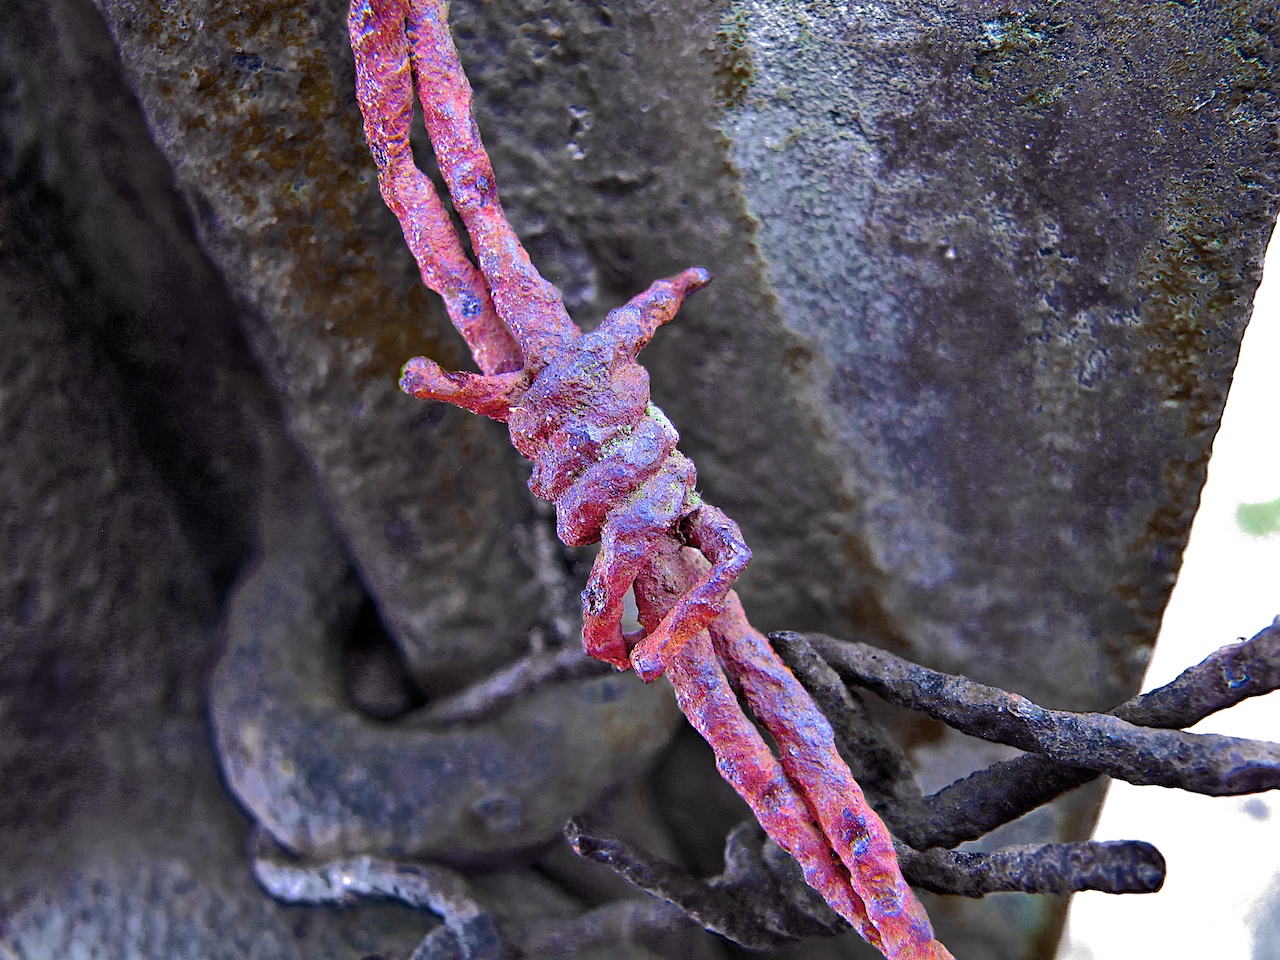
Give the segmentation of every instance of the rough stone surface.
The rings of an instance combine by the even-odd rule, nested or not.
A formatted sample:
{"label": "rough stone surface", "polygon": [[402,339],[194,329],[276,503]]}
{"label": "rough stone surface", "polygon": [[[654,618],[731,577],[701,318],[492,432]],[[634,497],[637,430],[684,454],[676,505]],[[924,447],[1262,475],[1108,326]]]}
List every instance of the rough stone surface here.
{"label": "rough stone surface", "polygon": [[497,4],[454,3],[451,14],[507,209],[533,252],[587,322],[650,278],[699,262],[716,278],[646,350],[656,397],[678,425],[710,496],[740,522],[756,555],[743,590],[761,625],[825,620],[1056,705],[1097,710],[1134,690],[1176,571],[1275,213],[1275,30],[1265,3],[1179,8],[1171,16],[1104,3],[1000,14],[983,5],[858,7],[760,2],[629,9],[515,1]]}
{"label": "rough stone surface", "polygon": [[263,555],[236,588],[225,613],[226,647],[210,683],[210,711],[224,775],[235,794],[262,826],[291,851],[319,861],[342,855],[427,856],[470,865],[515,861],[558,841],[565,821],[653,763],[680,717],[668,686],[641,684],[623,673],[546,685],[519,699],[490,719],[441,727],[424,725],[411,713],[391,725],[359,714],[343,695],[340,640],[356,616],[363,592],[324,516],[306,471],[285,470],[271,478],[263,514]]}
{"label": "rough stone surface", "polygon": [[694,459],[706,497],[739,522],[755,558],[738,585],[761,629],[797,622],[864,624],[877,619],[873,569],[867,566],[820,399],[809,388],[812,348],[785,325],[754,244],[755,223],[746,211],[725,151],[712,91],[717,83],[719,9],[710,3],[589,5],[566,1],[509,0],[499,3],[453,3],[449,9],[460,53],[476,92],[478,120],[495,165],[503,204],[534,259],[566,293],[574,318],[588,327],[653,280],[699,264],[714,278],[646,348],[641,358],[652,374],[653,397],[682,434],[681,448]]}
{"label": "rough stone surface", "polygon": [[883,4],[856,17],[843,3],[795,5],[747,0],[732,5],[745,75],[724,120],[746,202],[760,222],[758,241],[789,326],[804,335],[829,364],[816,386],[837,431],[866,549],[885,579],[877,594],[888,619],[917,655],[1073,709],[1109,708],[1135,687],[1176,574],[1274,218],[1277,194],[1275,9],[1268,3],[1166,6],[1103,2],[1022,6]]}
{"label": "rough stone surface", "polygon": [[243,851],[249,826],[219,785],[201,705],[203,677],[213,658],[214,578],[185,536],[180,510],[131,429],[129,396],[95,334],[95,320],[73,307],[48,267],[23,256],[31,247],[8,220],[0,230],[0,447],[0,555],[0,779],[0,954],[8,958],[247,957],[347,959],[383,947],[409,948],[432,921],[405,909],[312,913],[281,907],[264,898],[251,881]]}
{"label": "rough stone surface", "polygon": [[502,431],[477,419],[421,404],[398,392],[395,372],[408,357],[421,352],[457,364],[461,344],[422,287],[393,220],[376,193],[372,163],[360,136],[342,3],[270,3],[253,9],[202,1],[157,3],[103,3],[101,8],[148,123],[195,218],[201,238],[248,317],[248,338],[283,407],[290,431],[306,452],[319,477],[326,501],[384,620],[426,693],[446,692],[525,651],[545,603],[533,563],[522,557],[513,530],[528,527],[533,513]]}
{"label": "rough stone surface", "polygon": [[[1275,26],[1264,3],[1032,6],[743,2],[601,5],[555,0],[454,0],[451,12],[506,206],[532,254],[586,325],[654,279],[698,262],[717,278],[645,352],[657,399],[681,431],[708,497],[739,521],[756,556],[741,589],[757,625],[852,635],[1064,708],[1110,707],[1134,690],[1185,540],[1275,207]],[[160,154],[148,148],[108,36],[87,0],[15,3],[0,21],[4,255],[5,331],[0,400],[5,568],[0,574],[0,723],[17,733],[0,749],[0,877],[0,943],[22,956],[67,956],[71,936],[91,955],[182,955],[163,929],[176,902],[205,935],[240,930],[267,956],[343,957],[408,949],[424,920],[392,906],[345,913],[276,907],[249,885],[242,820],[220,790],[198,725],[215,621],[258,544],[262,459],[291,433],[301,446],[351,559],[423,695],[448,691],[541,642],[563,640],[574,558],[551,548],[500,427],[398,395],[394,373],[414,353],[461,366],[461,345],[419,283],[394,221],[378,200],[352,97],[342,2],[98,1]],[[1050,956],[1062,904],[1003,894],[976,904],[929,899],[943,938],[959,956]],[[564,862],[543,860],[572,898],[513,870],[491,874],[480,892],[510,909],[572,913],[602,888]],[[932,787],[987,760],[979,749],[890,715]],[[1079,795],[1008,826],[991,843],[1080,838],[1088,832],[1097,795]],[[720,782],[695,749],[661,767],[660,798],[701,797]],[[661,811],[689,856],[716,872],[716,825]],[[100,911],[79,935],[57,924],[82,902]],[[847,945],[810,942],[784,956],[841,956]]]}
{"label": "rough stone surface", "polygon": [[[241,336],[241,317],[219,274],[196,243],[191,221],[122,78],[112,41],[92,5],[72,1],[30,5],[0,20],[0,159],[4,201],[0,219],[0,532],[0,759],[0,955],[20,957],[298,957],[343,960],[379,952],[404,957],[435,921],[427,914],[376,903],[352,909],[282,907],[254,885],[245,852],[248,824],[220,782],[205,714],[205,683],[218,654],[218,625],[236,585],[262,549],[262,501],[283,494],[263,468],[282,459],[296,472],[286,490],[319,516],[313,481],[288,439],[276,400]],[[651,704],[612,730],[589,705],[576,729],[593,740],[564,746],[596,755],[577,776],[580,802],[541,782],[533,805],[581,805],[645,762],[613,757],[598,739],[610,734],[648,756],[666,741],[675,713],[663,689],[632,686],[617,702]],[[481,884],[500,923],[573,916],[589,903],[524,869]],[[309,641],[337,689],[338,646],[321,630]],[[576,720],[544,691],[541,711],[564,733]],[[413,744],[413,733],[386,732],[386,743]],[[642,949],[623,946],[617,956],[649,956]],[[602,886],[579,875],[579,890]],[[365,731],[393,730],[365,719]]]}

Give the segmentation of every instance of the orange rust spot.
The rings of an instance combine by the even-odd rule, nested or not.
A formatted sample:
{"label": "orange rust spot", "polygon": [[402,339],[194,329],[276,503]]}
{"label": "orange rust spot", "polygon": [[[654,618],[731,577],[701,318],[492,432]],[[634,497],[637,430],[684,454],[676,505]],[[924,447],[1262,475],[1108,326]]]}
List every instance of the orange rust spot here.
{"label": "orange rust spot", "polygon": [[[395,381],[405,360],[422,354],[455,367],[459,358],[451,335],[443,346],[444,312],[423,290],[400,243],[368,244],[360,231],[375,217],[379,230],[395,230],[391,217],[381,212],[372,162],[366,150],[352,91],[339,91],[306,1],[214,3],[208,8],[188,2],[167,3],[151,0],[139,13],[144,38],[158,49],[173,47],[202,18],[204,31],[214,33],[216,46],[227,53],[215,68],[185,62],[171,76],[183,79],[181,94],[169,82],[157,85],[162,95],[184,104],[183,130],[193,165],[202,163],[218,182],[215,215],[239,228],[248,248],[280,251],[283,287],[274,306],[283,337],[291,327],[304,337],[323,330],[357,384]],[[401,263],[378,262],[390,255],[393,250]]]}

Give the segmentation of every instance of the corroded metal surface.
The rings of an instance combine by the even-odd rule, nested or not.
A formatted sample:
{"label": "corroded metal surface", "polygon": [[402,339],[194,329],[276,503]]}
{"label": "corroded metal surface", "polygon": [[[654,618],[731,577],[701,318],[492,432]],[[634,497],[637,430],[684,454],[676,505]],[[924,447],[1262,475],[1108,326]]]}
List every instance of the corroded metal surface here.
{"label": "corroded metal surface", "polygon": [[[1158,696],[1134,698],[1106,714],[1048,710],[1024,697],[966,679],[923,668],[864,644],[814,637],[815,646],[845,679],[876,692],[885,701],[921,711],[971,736],[1008,744],[1068,766],[1089,768],[1132,783],[1173,787],[1214,796],[1230,796],[1280,788],[1280,744],[1212,734],[1185,733],[1162,724],[1141,725],[1125,718],[1131,713],[1149,718],[1163,700],[1177,704],[1173,717],[1195,705],[1198,685],[1186,682],[1160,689]],[[1193,668],[1183,675],[1196,673],[1210,690],[1221,668],[1215,663],[1207,669]],[[1248,644],[1254,651],[1263,652],[1275,634],[1268,629]],[[1244,643],[1216,653],[1210,661],[1230,660]],[[1234,700],[1222,697],[1219,709]]]}
{"label": "corroded metal surface", "polygon": [[428,933],[412,954],[412,960],[440,960],[457,957],[461,960],[499,960],[504,952],[491,913],[482,908],[464,877],[447,868],[433,864],[400,864],[367,856],[333,860],[323,864],[299,863],[277,855],[279,851],[259,832],[254,838],[254,875],[264,889],[281,902],[314,905],[332,904],[348,906],[363,899],[390,899],[439,915],[442,922]]}
{"label": "corroded metal surface", "polygon": [[[514,447],[536,463],[530,489],[555,503],[558,536],[568,547],[601,542],[583,598],[583,644],[588,653],[651,682],[666,674],[685,715],[716,753],[717,767],[748,804],[770,837],[797,860],[811,886],[868,941],[890,958],[950,958],[900,871],[891,837],[836,750],[832,729],[813,700],[745,615],[732,587],[751,557],[737,525],[696,493],[694,464],[676,450],[678,433],[650,399],[647,374],[637,355],[711,275],[697,266],[652,284],[585,334],[570,318],[559,293],[537,271],[502,211],[495,176],[472,114],[472,90],[454,47],[443,0],[353,0],[349,25],[356,65],[357,95],[382,194],[399,220],[426,282],[445,299],[452,321],[468,342],[483,373],[450,373],[422,356],[407,362],[401,384],[412,395],[450,403],[508,424]],[[473,246],[478,271],[471,268],[438,194],[411,157],[409,135],[415,87],[440,173]],[[622,632],[624,597],[633,588],[643,635]],[[775,756],[738,704],[739,695],[779,746]],[[450,793],[455,795],[480,779],[470,771]],[[446,769],[463,769],[462,755]],[[511,773],[522,764],[507,757]]]}

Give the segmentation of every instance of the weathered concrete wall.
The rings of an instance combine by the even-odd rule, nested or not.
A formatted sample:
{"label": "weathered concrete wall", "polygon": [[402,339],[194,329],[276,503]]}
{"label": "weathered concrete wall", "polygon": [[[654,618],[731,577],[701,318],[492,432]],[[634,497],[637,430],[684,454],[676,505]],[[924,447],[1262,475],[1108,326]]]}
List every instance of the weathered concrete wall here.
{"label": "weathered concrete wall", "polygon": [[1272,43],[1265,4],[1216,9],[1097,4],[1001,14],[983,6],[901,4],[857,13],[843,4],[743,3],[716,10],[597,10],[573,4],[456,5],[455,24],[512,217],[589,319],[643,281],[697,261],[717,277],[647,353],[659,398],[681,427],[710,495],[730,506],[764,554],[746,580],[763,622],[843,622],[932,659],[1063,705],[1101,707],[1136,684],[1180,555],[1276,208]]}
{"label": "weathered concrete wall", "polygon": [[[114,53],[91,8],[86,22],[63,4],[56,35],[42,17],[30,17],[0,40],[0,69],[6,80],[3,110],[5,207],[0,226],[0,712],[0,954],[11,957],[310,958],[346,958],[389,947],[409,948],[423,935],[424,919],[405,908],[321,914],[281,906],[261,896],[245,865],[248,823],[220,785],[204,716],[203,685],[216,654],[214,627],[221,595],[252,546],[255,448],[235,382],[235,344],[224,340],[235,314],[176,213],[162,163],[148,171],[145,133],[127,95],[122,118],[76,112],[75,98],[39,97],[31,73],[45,70],[84,106],[97,106],[85,80],[108,91]],[[106,157],[102,165],[78,163],[72,145],[87,132]],[[182,382],[183,365],[199,355],[210,361],[209,377]],[[130,182],[141,189],[123,195],[113,188]],[[184,304],[177,292],[202,299]],[[83,258],[86,239],[96,258]]]}
{"label": "weathered concrete wall", "polygon": [[518,530],[528,525],[533,513],[503,431],[476,418],[426,407],[398,392],[395,373],[408,356],[425,352],[453,364],[461,359],[459,341],[420,285],[395,224],[377,194],[352,92],[352,71],[342,4],[269,4],[257,12],[219,4],[119,3],[102,6],[154,139],[172,166],[176,184],[194,213],[201,240],[218,265],[248,322],[246,334],[284,410],[290,431],[306,451],[321,481],[323,494],[384,619],[428,693],[447,691],[522,653],[544,604],[532,563],[520,556]]}
{"label": "weathered concrete wall", "polygon": [[732,5],[744,75],[724,124],[748,206],[760,221],[758,241],[789,326],[806,337],[830,364],[817,386],[837,431],[867,550],[886,579],[878,594],[887,617],[920,655],[1073,708],[1111,705],[1137,683],[1177,570],[1275,214],[1274,12],[1268,5],[1048,4],[1011,10],[983,5],[888,4],[855,19],[844,4],[791,5],[749,1]]}
{"label": "weathered concrete wall", "polygon": [[[758,624],[858,636],[1061,707],[1108,707],[1135,688],[1184,544],[1275,209],[1275,26],[1266,5],[1049,4],[1015,13],[983,5],[727,3],[453,2],[452,17],[507,211],[534,256],[587,326],[653,279],[699,262],[716,277],[646,351],[656,398],[680,428],[707,497],[739,520],[756,556],[742,590]],[[145,729],[156,690],[183,701],[181,751],[198,751],[199,678],[212,657],[208,625],[258,547],[263,455],[292,435],[381,619],[427,695],[445,692],[538,644],[571,640],[573,592],[585,557],[547,549],[546,522],[523,492],[524,468],[494,424],[398,395],[394,373],[416,352],[459,366],[462,347],[419,282],[361,144],[341,3],[99,2],[122,64],[86,2],[60,0],[5,15],[4,182],[24,213],[9,223],[42,261],[16,265],[43,278],[15,288],[6,323],[64,296],[67,338],[34,344],[2,386],[23,385],[21,408],[72,404],[37,427],[4,407],[7,483],[18,492],[61,477],[58,510],[21,496],[5,543],[27,571],[38,534],[66,551],[58,570],[6,580],[5,691],[35,719],[0,776],[37,776],[45,716],[62,716],[77,739],[99,719],[65,710],[65,663],[93,682],[81,695]],[[1012,896],[935,908],[956,955],[1045,956],[1061,905]],[[155,520],[76,542],[100,509],[126,510],[129,500],[72,485],[77,458],[146,479]],[[83,604],[39,584],[77,581],[79,564],[145,586],[163,570],[181,599],[174,615],[160,589],[130,594],[128,625],[87,628],[111,590],[85,579]],[[932,787],[989,759],[986,750],[910,723],[902,728]],[[1089,827],[1091,795],[1013,825],[1006,841],[1078,836]],[[5,815],[31,851],[71,823],[17,805]],[[243,824],[215,793],[201,794],[226,822],[205,840],[237,847],[220,877],[239,869]],[[709,766],[667,760],[656,793],[675,798]],[[685,847],[715,852],[714,827],[667,822]],[[213,791],[212,767],[187,755],[173,777]],[[72,441],[99,413],[112,419],[96,440]],[[88,792],[96,768],[86,758],[67,777]],[[55,378],[66,355],[102,359]],[[125,637],[146,634],[145,655],[131,655]],[[143,119],[161,154],[139,149]],[[76,391],[96,375],[97,408]],[[65,624],[56,631],[32,611],[49,609]],[[144,845],[117,874],[149,862]],[[131,114],[121,69],[143,110]],[[149,760],[116,776],[146,779]]]}

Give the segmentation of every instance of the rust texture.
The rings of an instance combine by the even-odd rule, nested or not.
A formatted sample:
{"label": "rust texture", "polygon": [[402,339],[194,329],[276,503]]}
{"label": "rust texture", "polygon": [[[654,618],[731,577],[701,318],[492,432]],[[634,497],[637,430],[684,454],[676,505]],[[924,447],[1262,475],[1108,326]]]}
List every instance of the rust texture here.
{"label": "rust texture", "polygon": [[[0,510],[0,726],[13,732],[0,749],[0,955],[322,958],[463,954],[423,856],[463,874],[511,958],[575,954],[720,960],[738,951],[702,927],[763,947],[847,931],[839,942],[787,947],[786,957],[872,954],[753,820],[736,792],[717,774],[713,752],[681,718],[669,683],[643,684],[580,651],[580,595],[595,549],[557,543],[553,508],[524,490],[530,469],[492,420],[404,395],[392,374],[413,354],[491,374],[482,344],[456,331],[379,196],[356,102],[346,0],[14,0],[0,24],[0,299],[6,302]],[[756,624],[860,639],[1061,710],[1106,710],[1133,693],[1183,541],[1275,211],[1277,19],[1267,1],[1135,6],[1111,0],[1021,5],[690,0],[607,5],[560,0],[453,0],[448,14],[509,224],[583,330],[651,281],[700,262],[715,278],[644,351],[655,402],[670,416],[706,496],[739,522],[754,558],[735,588]],[[831,721],[837,747],[897,842],[1018,854],[984,861],[896,850],[940,937],[957,955],[1023,960],[1053,956],[1066,898],[1012,893],[976,899],[928,893],[1159,881],[1149,847],[1039,847],[1087,837],[1105,775],[959,733],[918,712],[885,706],[775,634],[775,647]],[[1275,687],[1274,631],[1188,673],[1189,685],[1111,711],[1132,724],[1169,727]],[[269,884],[312,888],[364,863],[413,901],[306,910],[263,895],[246,858],[250,819],[299,858]],[[627,848],[653,852],[716,889],[649,883]],[[413,118],[412,152],[449,208],[421,115]],[[472,245],[462,229],[454,314],[467,314]],[[681,596],[696,574],[675,563],[655,590]],[[589,816],[579,851],[558,841],[568,816]],[[743,700],[746,685],[724,667],[711,681]]]}
{"label": "rust texture", "polygon": [[[675,688],[681,709],[716,752],[718,767],[774,839],[800,863],[807,881],[868,941],[890,957],[949,957],[898,867],[891,839],[837,752],[830,725],[760,632],[751,628],[731,586],[751,558],[736,524],[696,494],[694,464],[675,449],[679,434],[649,397],[648,376],[634,359],[660,326],[672,320],[685,297],[709,283],[709,273],[698,267],[656,282],[585,335],[569,317],[557,290],[539,274],[502,213],[494,175],[472,115],[472,92],[450,37],[444,3],[355,0],[350,17],[357,92],[382,191],[399,219],[427,284],[444,296],[451,317],[473,348],[483,373],[448,373],[429,358],[417,357],[405,365],[401,387],[419,398],[447,402],[508,424],[514,446],[536,464],[529,489],[556,504],[558,535],[568,546],[602,543],[583,597],[583,640],[589,654],[651,681],[666,673]],[[472,241],[480,270],[471,270],[439,196],[413,162],[408,139],[414,83],[444,182]],[[738,705],[729,676],[779,745],[776,757]],[[634,586],[644,635],[622,632],[623,597]],[[521,366],[501,331],[513,334]]]}
{"label": "rust texture", "polygon": [[[1072,766],[1046,756],[1029,755],[996,765],[925,798],[906,782],[911,773],[901,752],[869,714],[858,695],[843,685],[837,670],[860,688],[880,688],[902,706],[930,713],[945,701],[952,716],[971,717],[996,699],[1017,706],[1012,696],[890,658],[826,638],[779,632],[771,639],[832,720],[839,747],[859,776],[867,776],[868,794],[891,828],[902,873],[914,885],[930,892],[972,897],[998,892],[1063,893],[1092,889],[1115,894],[1157,892],[1163,884],[1167,865],[1157,849],[1142,841],[1017,844],[984,851],[941,850],[981,836],[1066,790],[1086,783],[1113,762],[1106,749],[1085,737]],[[606,864],[640,888],[677,905],[700,924],[749,948],[766,949],[807,937],[831,935],[844,927],[827,905],[805,895],[799,867],[767,840],[762,844],[754,824],[744,822],[727,838],[722,875],[702,879],[577,817],[565,830],[578,855]],[[1166,685],[1118,705],[1108,716],[1080,715],[1064,723],[1076,736],[1083,727],[1123,717],[1158,729],[1188,725],[1250,697],[1272,692],[1280,683],[1274,666],[1280,618],[1251,639],[1220,649]],[[914,677],[910,692],[893,692],[885,676]],[[1011,734],[992,726],[989,736],[1017,736],[1019,721],[1014,717]],[[1182,756],[1181,765],[1194,769],[1197,758]],[[1169,757],[1155,757],[1156,767],[1168,766]],[[1253,747],[1274,752],[1274,745],[1255,743]],[[1045,711],[1047,723],[1064,720]]]}

